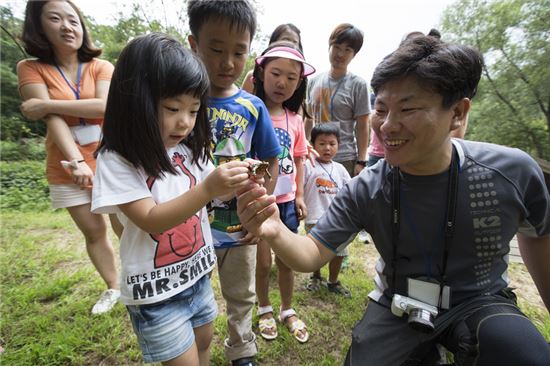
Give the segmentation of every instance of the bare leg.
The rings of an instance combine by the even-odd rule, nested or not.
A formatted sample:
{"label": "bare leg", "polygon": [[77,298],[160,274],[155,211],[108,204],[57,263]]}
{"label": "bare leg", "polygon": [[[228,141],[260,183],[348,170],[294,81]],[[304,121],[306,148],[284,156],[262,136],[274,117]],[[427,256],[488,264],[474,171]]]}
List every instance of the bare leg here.
{"label": "bare leg", "polygon": [[67,208],[73,220],[85,237],[87,252],[94,266],[106,284],[109,289],[118,289],[119,287],[114,250],[107,234],[107,228],[106,223],[102,215],[93,214],[90,210],[91,206],[90,204],[83,205]]}
{"label": "bare leg", "polygon": [[292,301],[294,285],[294,272],[287,266],[276,256],[275,260],[278,270],[278,281],[281,297],[281,308],[284,310],[292,308]]}
{"label": "bare leg", "polygon": [[111,223],[111,226],[113,230],[119,239],[121,238],[124,227],[123,226],[118,219],[116,215],[117,214],[109,214],[109,218]]}
{"label": "bare leg", "polygon": [[[273,312],[260,309],[262,307],[272,306],[269,299],[269,288],[270,272],[272,264],[271,250],[268,244],[260,240],[257,246],[256,278],[256,297],[258,301],[259,311],[259,320],[260,332],[262,336],[267,339],[271,339],[277,335],[277,329],[274,320],[274,316]],[[270,321],[273,323],[264,323],[269,325],[264,328],[263,321]]]}
{"label": "bare leg", "polygon": [[168,361],[162,362],[162,365],[169,366],[189,366],[204,365],[200,361],[196,343],[193,344],[190,349],[185,352],[177,357]]}
{"label": "bare leg", "polygon": [[[277,257],[275,259],[278,269],[278,281],[281,297],[281,312],[292,308],[292,301],[294,286],[294,272],[287,266]],[[281,319],[290,330],[291,325],[299,319],[296,315],[290,315],[285,319]],[[299,331],[300,335],[298,336],[301,338],[305,337],[306,333],[306,329]]]}
{"label": "bare leg", "polygon": [[200,366],[208,366],[210,363],[210,346],[213,336],[214,330],[213,323],[209,323],[194,329],[196,345],[197,347]]}
{"label": "bare leg", "polygon": [[329,266],[329,276],[328,281],[331,283],[335,283],[338,279],[344,257],[342,256],[336,256],[330,261]]}
{"label": "bare leg", "polygon": [[269,277],[272,263],[271,250],[268,244],[262,241],[260,241],[257,246],[256,280],[256,294],[258,301],[258,305],[261,307],[270,306],[269,293]]}
{"label": "bare leg", "polygon": [[161,364],[168,366],[193,366],[197,365],[204,366],[209,366],[209,354],[210,346],[213,335],[213,323],[209,323],[197,328],[194,328],[195,340],[191,348],[176,358],[164,362]]}

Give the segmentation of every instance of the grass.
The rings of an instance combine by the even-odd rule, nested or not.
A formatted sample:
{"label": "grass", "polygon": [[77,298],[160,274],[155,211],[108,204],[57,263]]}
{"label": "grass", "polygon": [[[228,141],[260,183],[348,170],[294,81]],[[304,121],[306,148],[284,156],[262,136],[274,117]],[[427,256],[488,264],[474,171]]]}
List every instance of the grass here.
{"label": "grass", "polygon": [[[0,345],[6,349],[0,357],[0,364],[8,365],[142,365],[141,356],[125,307],[117,305],[111,313],[100,316],[91,316],[90,309],[103,289],[103,284],[88,259],[81,236],[65,211],[39,213],[5,212],[1,213],[1,257]],[[362,317],[367,301],[367,294],[374,287],[365,267],[366,246],[356,242],[351,247],[351,266],[341,274],[341,281],[349,286],[353,294],[351,299],[338,298],[324,290],[314,295],[302,289],[307,274],[297,274],[294,307],[309,328],[310,341],[301,345],[279,325],[279,338],[270,342],[259,339],[258,361],[263,365],[340,365],[344,360],[350,340],[352,326]],[[215,334],[211,350],[211,365],[227,365],[223,352],[223,340],[226,336],[226,318],[215,270],[213,281],[221,314],[215,321]],[[521,302],[522,308],[535,322],[546,338],[550,340],[550,318],[544,310]],[[273,269],[271,296],[274,308],[278,308],[280,300]],[[327,275],[325,267],[323,275]]]}

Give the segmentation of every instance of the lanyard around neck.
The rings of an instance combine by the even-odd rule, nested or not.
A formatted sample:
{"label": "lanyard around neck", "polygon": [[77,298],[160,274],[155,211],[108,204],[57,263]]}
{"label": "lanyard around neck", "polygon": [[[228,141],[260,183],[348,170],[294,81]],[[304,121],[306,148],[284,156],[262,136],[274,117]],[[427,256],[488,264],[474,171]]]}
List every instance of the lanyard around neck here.
{"label": "lanyard around neck", "polygon": [[55,66],[67,84],[74,94],[76,99],[79,100],[80,98],[80,89],[81,75],[82,63],[78,63],[77,73],[76,88],[73,87],[68,79],[60,67],[56,64]]}
{"label": "lanyard around neck", "polygon": [[338,188],[338,184],[337,183],[333,177],[332,175],[334,168],[334,164],[332,161],[330,164],[331,168],[330,172],[324,167],[322,162],[319,162],[319,166],[326,172],[329,177],[330,180],[335,184],[336,188]]}
{"label": "lanyard around neck", "polygon": [[[447,191],[444,231],[444,241],[441,274],[442,285],[446,284],[446,271],[448,259],[449,247],[454,234],[456,213],[459,172],[459,161],[456,149],[453,144],[449,175]],[[397,247],[399,242],[400,224],[400,171],[398,167],[392,168],[392,185],[391,189],[392,193],[391,199],[392,207],[391,215],[392,233],[392,289],[391,287],[392,294],[395,294],[396,288],[396,275],[397,253]]]}
{"label": "lanyard around neck", "polygon": [[288,112],[286,108],[284,108],[286,121],[286,130],[290,135],[289,128]]}
{"label": "lanyard around neck", "polygon": [[[285,130],[290,137],[289,127],[289,123],[288,112],[286,108],[284,107],[283,106],[284,113],[285,111],[286,126],[286,130]],[[279,159],[282,159],[284,156],[285,152],[284,151],[280,151],[282,152],[278,155]],[[280,143],[281,143],[282,135],[280,136],[278,132],[277,135],[277,136]],[[283,130],[283,128],[278,128],[279,130]],[[272,120],[274,117],[274,115],[272,115]]]}
{"label": "lanyard around neck", "polygon": [[[75,96],[76,100],[80,100],[80,91],[81,77],[82,63],[78,63],[77,73],[76,88],[73,87],[68,79],[60,67],[56,64],[55,66],[58,71],[61,75]],[[86,124],[83,118],[80,118],[80,124],[82,125]]]}

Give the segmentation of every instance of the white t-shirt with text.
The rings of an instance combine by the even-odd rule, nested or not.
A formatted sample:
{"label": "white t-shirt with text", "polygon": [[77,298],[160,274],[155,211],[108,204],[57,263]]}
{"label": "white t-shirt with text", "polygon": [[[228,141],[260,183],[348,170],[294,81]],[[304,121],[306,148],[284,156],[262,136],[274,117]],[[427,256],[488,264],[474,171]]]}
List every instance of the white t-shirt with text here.
{"label": "white t-shirt with text", "polygon": [[184,222],[161,233],[149,233],[142,230],[124,215],[117,206],[150,197],[157,203],[163,203],[183,194],[202,181],[215,168],[210,161],[201,164],[202,170],[196,165],[191,164],[192,156],[188,148],[181,144],[166,151],[178,173],[177,175],[166,173],[160,178],[151,178],[141,169],[137,169],[117,153],[110,151],[102,151],[97,158],[97,168],[94,180],[92,203],[92,213],[115,213],[124,227],[120,243],[121,273],[121,302],[127,305],[148,304],[158,302],[171,297],[190,287],[213,269],[216,261],[206,207],[202,209]]}

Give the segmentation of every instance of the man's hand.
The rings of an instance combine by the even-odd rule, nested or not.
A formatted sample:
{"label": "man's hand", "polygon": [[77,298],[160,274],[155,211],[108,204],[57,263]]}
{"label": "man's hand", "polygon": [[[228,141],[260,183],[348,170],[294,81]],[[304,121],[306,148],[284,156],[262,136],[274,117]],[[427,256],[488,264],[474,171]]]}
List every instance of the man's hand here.
{"label": "man's hand", "polygon": [[245,188],[237,192],[237,212],[243,227],[247,230],[249,234],[258,238],[271,237],[276,236],[282,223],[279,217],[279,211],[275,201],[275,196],[265,194],[267,190],[256,183],[251,182]]}

